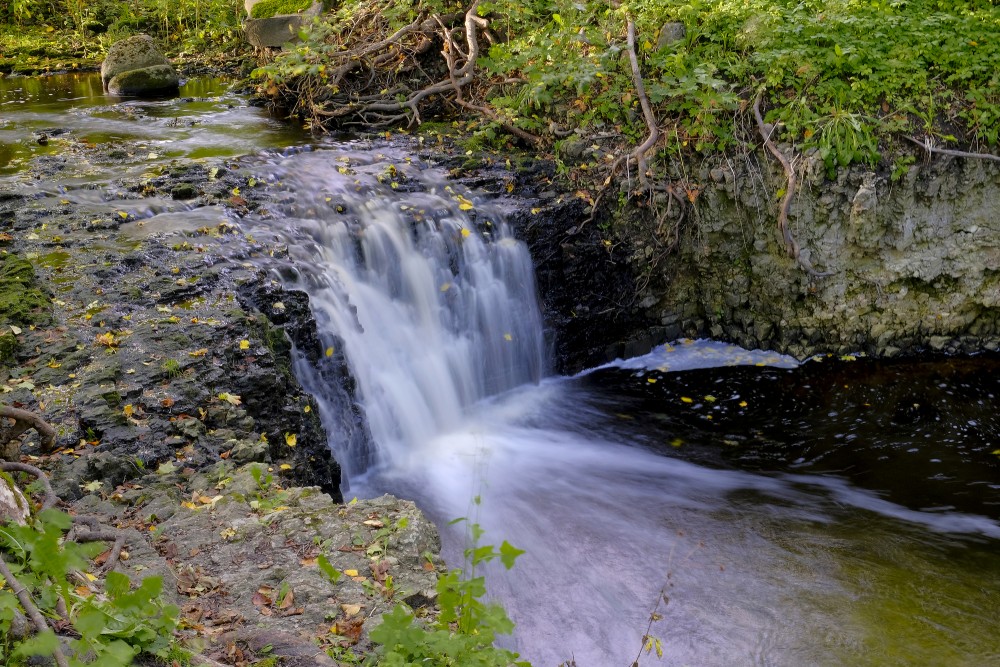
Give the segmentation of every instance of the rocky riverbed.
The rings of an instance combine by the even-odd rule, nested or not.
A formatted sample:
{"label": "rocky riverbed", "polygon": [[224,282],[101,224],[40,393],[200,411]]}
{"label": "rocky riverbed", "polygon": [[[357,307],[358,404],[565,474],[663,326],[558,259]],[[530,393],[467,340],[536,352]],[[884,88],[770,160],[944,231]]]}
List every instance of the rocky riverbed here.
{"label": "rocky riverbed", "polygon": [[[55,449],[43,451],[33,432],[8,445],[4,458],[30,463],[47,471],[65,509],[128,531],[127,559],[118,568],[134,576],[163,574],[168,598],[180,604],[186,643],[208,659],[241,666],[267,656],[285,656],[285,664],[333,664],[324,652],[364,651],[366,631],[398,600],[432,612],[436,574],[442,565],[436,529],[412,503],[388,497],[342,503],[339,466],[333,459],[314,402],[292,374],[293,353],[313,360],[335,378],[343,372],[343,357],[320,348],[305,294],[283,290],[267,273],[267,260],[285,249],[262,244],[239,229],[238,220],[268,196],[250,171],[233,159],[179,157],[161,162],[142,139],[95,143],[73,129],[48,128],[45,151],[22,158],[19,170],[5,177],[0,190],[0,282],[4,307],[0,315],[0,402],[40,413],[58,431]],[[109,111],[166,126],[171,118],[152,119],[141,109]],[[316,564],[321,554],[341,576],[332,577]]]}

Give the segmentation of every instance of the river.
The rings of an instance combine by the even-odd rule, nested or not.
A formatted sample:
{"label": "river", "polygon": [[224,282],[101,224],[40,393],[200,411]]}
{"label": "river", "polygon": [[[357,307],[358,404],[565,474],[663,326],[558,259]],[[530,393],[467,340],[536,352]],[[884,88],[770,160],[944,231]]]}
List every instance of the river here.
{"label": "river", "polygon": [[[503,223],[503,211],[488,199],[449,184],[443,173],[390,145],[327,140],[296,151],[308,139],[213,81],[192,82],[175,101],[111,103],[94,87],[94,75],[71,75],[63,89],[48,80],[0,80],[0,169],[17,180],[26,161],[115,140],[149,151],[139,169],[179,160],[246,155],[232,163],[283,194],[265,215],[248,214],[237,223],[255,236],[288,246],[288,257],[274,273],[289,286],[307,290],[327,349],[345,353],[370,435],[361,442],[343,437],[334,405],[322,406],[333,449],[344,469],[347,495],[395,494],[415,499],[441,526],[448,563],[461,567],[466,532],[448,521],[464,516],[484,526],[486,543],[509,542],[526,551],[511,572],[488,570],[490,594],[505,604],[518,628],[508,644],[540,667],[574,659],[582,667],[627,666],[637,657],[653,609],[663,616],[649,630],[662,641],[665,665],[983,665],[1000,663],[1000,443],[995,406],[1000,387],[1000,362],[992,357],[881,362],[851,355],[803,361],[708,341],[674,341],[639,359],[623,360],[570,377],[552,376],[546,357],[551,341],[538,306],[528,250]],[[112,164],[60,177],[111,188]],[[299,379],[323,400],[323,377],[300,359]],[[149,227],[172,233],[154,221],[172,211],[150,208]],[[44,145],[35,138],[54,126],[66,130]],[[639,664],[659,664],[644,652]]]}

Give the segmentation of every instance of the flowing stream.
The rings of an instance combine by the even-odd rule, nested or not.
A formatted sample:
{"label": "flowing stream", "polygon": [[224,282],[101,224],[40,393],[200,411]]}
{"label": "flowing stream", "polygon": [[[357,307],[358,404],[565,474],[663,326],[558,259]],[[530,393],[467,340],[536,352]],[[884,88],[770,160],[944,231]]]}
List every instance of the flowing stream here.
{"label": "flowing stream", "polygon": [[[287,285],[308,291],[326,350],[350,369],[349,406],[327,375],[301,360],[296,368],[303,383],[318,396],[349,495],[391,493],[415,499],[441,525],[448,563],[461,567],[466,532],[446,522],[464,516],[484,526],[486,543],[510,542],[526,551],[512,571],[488,570],[490,594],[505,603],[518,629],[506,642],[540,667],[572,659],[581,667],[626,667],[637,657],[652,609],[664,616],[649,631],[663,642],[663,665],[1000,665],[1000,425],[994,407],[1000,392],[1000,361],[990,357],[885,363],[853,358],[798,361],[707,341],[678,341],[639,359],[624,360],[572,377],[552,376],[528,251],[507,229],[495,204],[448,184],[443,174],[389,147],[321,142],[314,150],[278,151],[305,139],[212,81],[191,81],[177,100],[116,102],[105,99],[95,75],[0,80],[0,175],[16,183],[29,160],[74,150],[87,159],[90,145],[123,140],[147,154],[134,171],[177,159],[196,160],[251,153],[240,165],[278,194],[267,213],[238,221],[252,235],[288,246],[288,259],[276,273]],[[114,164],[86,165],[45,188],[78,188],[73,196],[92,207],[113,207],[82,187],[113,188]],[[146,229],[182,234],[178,220],[201,215],[175,202],[150,204]],[[47,145],[34,138],[55,126],[61,131]],[[359,410],[361,428],[341,418],[345,410]],[[640,665],[660,663],[643,654]]]}
{"label": "flowing stream", "polygon": [[[465,516],[485,527],[488,544],[506,540],[527,551],[512,572],[488,570],[491,592],[506,604],[519,628],[509,644],[539,666],[575,659],[580,666],[629,665],[636,656],[661,588],[668,599],[650,633],[662,639],[667,664],[722,665],[983,665],[1000,661],[1000,561],[996,557],[1000,534],[995,434],[996,358],[887,365],[856,358],[797,361],[707,341],[684,341],[571,378],[544,376],[544,336],[527,249],[504,228],[501,214],[471,194],[454,190],[439,173],[403,158],[344,147],[281,158],[271,176],[291,193],[279,220],[254,229],[289,245],[288,285],[307,290],[328,348],[343,348],[370,431],[366,445],[339,449],[350,494],[390,492],[414,498],[442,525],[448,561],[460,566],[467,535],[447,521]],[[298,374],[321,397],[323,380],[303,363]],[[332,445],[347,442],[327,409]]]}

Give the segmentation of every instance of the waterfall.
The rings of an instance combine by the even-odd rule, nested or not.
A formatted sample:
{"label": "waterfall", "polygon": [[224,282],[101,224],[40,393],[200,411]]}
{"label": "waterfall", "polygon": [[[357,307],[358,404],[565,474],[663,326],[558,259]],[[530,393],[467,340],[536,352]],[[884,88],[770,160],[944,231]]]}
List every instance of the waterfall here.
{"label": "waterfall", "polygon": [[[357,446],[357,438],[344,438],[337,419],[324,420],[348,484],[374,464],[398,464],[415,453],[422,443],[458,425],[471,404],[540,379],[544,369],[543,333],[530,256],[525,245],[512,237],[499,212],[448,185],[441,173],[404,161],[397,163],[369,154],[323,152],[299,154],[283,161],[275,177],[277,187],[287,186],[291,192],[282,205],[283,238],[293,259],[286,284],[307,291],[327,356],[343,357],[354,383],[354,400],[360,405],[370,434],[368,447]],[[309,389],[322,397],[332,390],[311,369],[298,368]]]}

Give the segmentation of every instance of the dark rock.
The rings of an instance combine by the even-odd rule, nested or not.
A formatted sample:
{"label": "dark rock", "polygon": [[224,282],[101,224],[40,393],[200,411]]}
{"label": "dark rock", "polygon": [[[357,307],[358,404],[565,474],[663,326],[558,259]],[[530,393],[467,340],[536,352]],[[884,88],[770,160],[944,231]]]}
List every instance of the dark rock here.
{"label": "dark rock", "polygon": [[198,196],[198,189],[192,185],[186,183],[175,186],[171,191],[171,197],[176,200],[187,200],[192,199]]}

